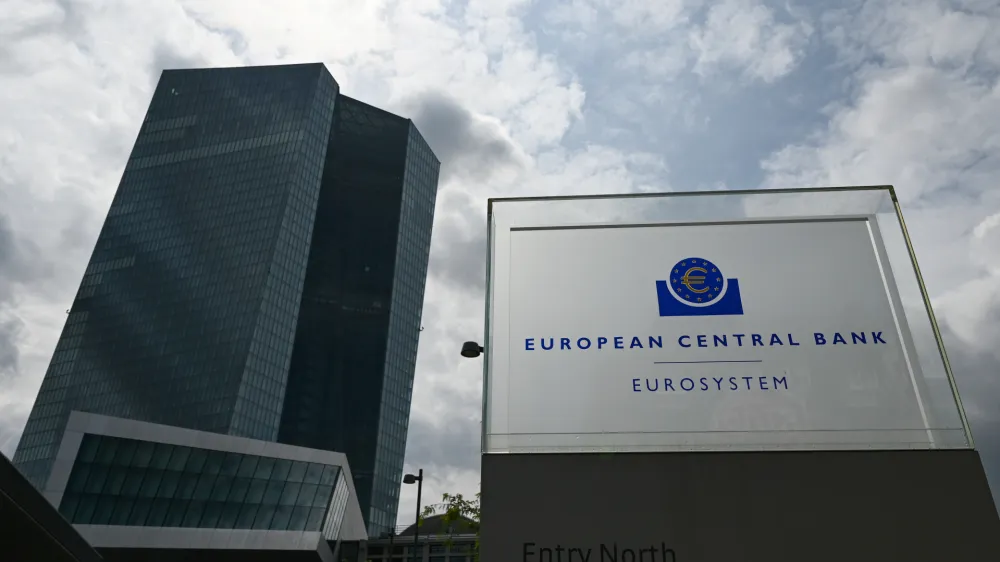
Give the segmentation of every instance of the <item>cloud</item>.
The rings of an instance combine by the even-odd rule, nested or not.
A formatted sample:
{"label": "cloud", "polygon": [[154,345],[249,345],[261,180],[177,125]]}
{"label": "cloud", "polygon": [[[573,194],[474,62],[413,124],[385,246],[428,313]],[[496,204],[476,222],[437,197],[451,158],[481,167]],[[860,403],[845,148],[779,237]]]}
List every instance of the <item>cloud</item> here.
{"label": "cloud", "polygon": [[[617,63],[621,68],[646,73],[660,80],[676,80],[688,69],[698,76],[718,78],[734,69],[749,79],[771,83],[793,71],[803,58],[813,27],[799,14],[793,15],[788,8],[778,11],[757,0],[725,0],[719,4],[696,0],[673,0],[665,2],[645,2],[641,0],[575,0],[568,3],[558,3],[546,10],[545,19],[551,30],[565,40],[584,47],[589,43],[591,48],[628,47]],[[780,21],[782,13],[787,21]]]}
{"label": "cloud", "polygon": [[425,93],[403,103],[402,113],[410,117],[442,163],[442,184],[456,177],[469,182],[487,182],[496,174],[508,169],[518,170],[526,165],[528,157],[510,137],[498,120],[475,115],[455,98],[437,91]]}
{"label": "cloud", "polygon": [[19,335],[23,327],[23,322],[19,319],[15,317],[2,318],[7,315],[0,312],[0,379],[9,376],[15,375],[18,371],[19,350],[17,345]]}
{"label": "cloud", "polygon": [[689,37],[691,49],[697,54],[693,72],[700,74],[708,74],[718,67],[734,66],[743,69],[747,75],[767,82],[772,82],[791,72],[801,60],[806,42],[813,31],[811,26],[803,21],[787,24],[777,22],[773,10],[752,0],[725,0],[710,7],[704,25],[691,31]]}
{"label": "cloud", "polygon": [[462,418],[446,418],[436,423],[432,423],[422,418],[416,418],[409,428],[407,462],[413,465],[427,469],[453,469],[471,471],[478,470],[480,462],[480,425],[471,424]]}
{"label": "cloud", "polygon": [[450,284],[453,289],[471,291],[478,295],[485,294],[486,266],[486,202],[463,191],[445,189],[439,196],[439,215],[436,222],[429,268],[431,274]]}
{"label": "cloud", "polygon": [[0,275],[4,276],[0,278],[0,302],[10,298],[11,294],[10,280],[6,278],[17,270],[14,269],[17,260],[14,235],[9,226],[7,217],[3,214],[0,214]]}
{"label": "cloud", "polygon": [[19,373],[19,342],[24,323],[15,311],[17,291],[25,284],[37,281],[51,274],[51,268],[46,259],[36,254],[37,250],[30,242],[17,239],[12,229],[8,217],[0,211],[0,382]]}

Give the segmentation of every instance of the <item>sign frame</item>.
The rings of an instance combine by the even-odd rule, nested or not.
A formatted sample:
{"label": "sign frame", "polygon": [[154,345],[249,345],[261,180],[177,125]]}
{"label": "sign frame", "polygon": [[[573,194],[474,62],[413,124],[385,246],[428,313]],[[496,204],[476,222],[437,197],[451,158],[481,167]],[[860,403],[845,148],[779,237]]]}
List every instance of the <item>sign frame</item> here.
{"label": "sign frame", "polygon": [[[499,364],[501,372],[505,367],[502,346],[495,346],[495,337],[504,330],[505,289],[499,275],[509,257],[511,232],[523,230],[614,228],[798,221],[866,220],[889,297],[889,302],[901,343],[927,435],[926,444],[877,443],[875,448],[974,448],[972,437],[953,375],[894,189],[890,186],[684,192],[542,197],[495,198],[488,201],[488,246],[481,445],[483,453],[598,452],[689,450],[764,450],[871,449],[873,444],[858,442],[835,447],[823,442],[766,445],[748,449],[737,444],[691,443],[682,448],[651,448],[631,449],[627,446],[537,447],[512,447],[492,432],[491,404],[495,389],[493,371]],[[962,438],[943,439],[933,434],[926,409],[930,394],[925,377],[928,372],[947,379],[947,395],[937,392],[960,426],[948,429]],[[923,331],[924,340],[934,339],[937,354],[920,353],[912,333]],[[920,300],[919,314],[903,306],[907,296],[912,304]],[[898,279],[908,283],[909,294],[900,295]]]}

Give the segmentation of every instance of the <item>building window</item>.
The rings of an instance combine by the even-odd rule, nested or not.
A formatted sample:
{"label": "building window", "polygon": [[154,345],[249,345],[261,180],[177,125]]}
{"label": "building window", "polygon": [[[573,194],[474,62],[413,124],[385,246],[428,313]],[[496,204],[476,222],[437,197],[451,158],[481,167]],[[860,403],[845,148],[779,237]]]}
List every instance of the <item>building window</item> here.
{"label": "building window", "polygon": [[[342,517],[343,490],[335,494],[334,484],[342,479],[338,467],[320,464],[170,445],[89,434],[84,437],[59,509],[72,524],[84,524],[237,529],[323,531],[328,506],[333,498]],[[330,521],[328,527],[339,529],[339,521]]]}

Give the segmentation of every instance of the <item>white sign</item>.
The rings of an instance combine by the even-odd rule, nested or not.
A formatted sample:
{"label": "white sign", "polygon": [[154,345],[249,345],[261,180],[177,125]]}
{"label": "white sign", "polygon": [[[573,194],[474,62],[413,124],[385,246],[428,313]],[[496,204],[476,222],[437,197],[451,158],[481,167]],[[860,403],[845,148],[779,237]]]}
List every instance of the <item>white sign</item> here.
{"label": "white sign", "polygon": [[536,229],[511,229],[505,261],[508,277],[495,285],[505,290],[506,311],[492,310],[493,346],[504,358],[494,358],[490,376],[499,395],[488,397],[493,448],[522,446],[527,448],[580,449],[595,446],[615,449],[708,446],[765,446],[824,443],[835,445],[928,441],[927,422],[921,403],[906,326],[898,322],[900,305],[874,223],[863,217],[842,219],[759,221],[703,224]]}

